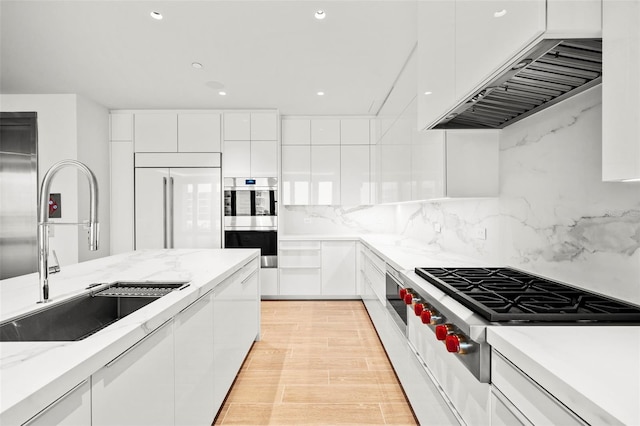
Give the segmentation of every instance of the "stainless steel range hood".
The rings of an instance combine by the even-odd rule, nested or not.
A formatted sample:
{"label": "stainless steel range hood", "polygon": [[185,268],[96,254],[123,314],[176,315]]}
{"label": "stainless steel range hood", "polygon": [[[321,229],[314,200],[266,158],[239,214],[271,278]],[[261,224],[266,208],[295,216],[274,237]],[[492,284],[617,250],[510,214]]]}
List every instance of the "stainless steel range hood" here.
{"label": "stainless steel range hood", "polygon": [[434,127],[443,129],[480,128],[500,129],[601,83],[602,67],[602,39],[545,39],[522,55],[504,72],[493,79],[482,88],[451,111]]}

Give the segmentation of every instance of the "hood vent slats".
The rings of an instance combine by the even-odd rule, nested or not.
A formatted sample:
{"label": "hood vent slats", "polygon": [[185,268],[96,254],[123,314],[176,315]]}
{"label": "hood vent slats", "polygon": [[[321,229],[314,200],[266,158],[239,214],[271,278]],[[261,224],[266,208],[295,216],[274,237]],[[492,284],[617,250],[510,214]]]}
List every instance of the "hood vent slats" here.
{"label": "hood vent slats", "polygon": [[[542,41],[523,55],[506,71],[492,80],[473,96],[457,107],[434,128],[490,128],[499,129],[520,120],[600,83],[602,72],[602,39],[549,40]],[[518,66],[524,62],[527,66]]]}

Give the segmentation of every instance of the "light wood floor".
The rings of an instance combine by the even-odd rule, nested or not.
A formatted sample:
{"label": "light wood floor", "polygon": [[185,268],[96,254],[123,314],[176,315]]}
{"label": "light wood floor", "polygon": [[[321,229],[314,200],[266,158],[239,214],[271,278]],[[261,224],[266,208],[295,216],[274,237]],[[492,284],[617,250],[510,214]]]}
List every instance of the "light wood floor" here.
{"label": "light wood floor", "polygon": [[310,425],[377,424],[416,425],[416,421],[363,305],[360,301],[262,301],[262,340],[255,343],[236,380],[216,420],[213,425],[241,424],[246,425]]}

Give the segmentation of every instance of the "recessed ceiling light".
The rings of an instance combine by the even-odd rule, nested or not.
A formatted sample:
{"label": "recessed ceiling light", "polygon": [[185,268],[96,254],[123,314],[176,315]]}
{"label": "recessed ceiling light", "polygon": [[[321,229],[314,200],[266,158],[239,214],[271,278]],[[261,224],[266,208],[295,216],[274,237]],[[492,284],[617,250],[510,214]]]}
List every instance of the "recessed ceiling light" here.
{"label": "recessed ceiling light", "polygon": [[228,94],[224,91],[220,91],[217,93],[221,96],[225,96]]}
{"label": "recessed ceiling light", "polygon": [[203,67],[204,66],[200,63],[198,62],[194,62],[191,64],[193,68],[198,69],[202,69]]}
{"label": "recessed ceiling light", "polygon": [[316,19],[321,20],[325,19],[326,15],[325,11],[323,10],[317,10],[314,15]]}
{"label": "recessed ceiling light", "polygon": [[433,93],[431,91],[427,91],[423,93],[425,94],[423,95],[429,95]]}
{"label": "recessed ceiling light", "polygon": [[318,91],[317,94],[319,96],[324,96],[325,94],[326,93],[322,91]]}
{"label": "recessed ceiling light", "polygon": [[154,11],[150,13],[150,16],[154,19],[158,20],[162,20],[163,18],[162,14],[160,12]]}
{"label": "recessed ceiling light", "polygon": [[507,13],[506,9],[502,9],[502,10],[494,12],[493,16],[496,18],[499,18],[505,16]]}

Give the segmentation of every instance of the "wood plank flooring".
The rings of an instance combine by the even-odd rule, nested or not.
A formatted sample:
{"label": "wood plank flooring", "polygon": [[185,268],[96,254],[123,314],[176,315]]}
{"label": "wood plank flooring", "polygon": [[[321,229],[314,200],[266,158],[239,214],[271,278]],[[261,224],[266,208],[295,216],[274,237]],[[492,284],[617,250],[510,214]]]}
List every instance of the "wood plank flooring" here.
{"label": "wood plank flooring", "polygon": [[213,425],[336,425],[355,424],[416,425],[417,423],[363,304],[359,301],[263,301],[261,305],[262,323],[262,340],[255,343]]}

